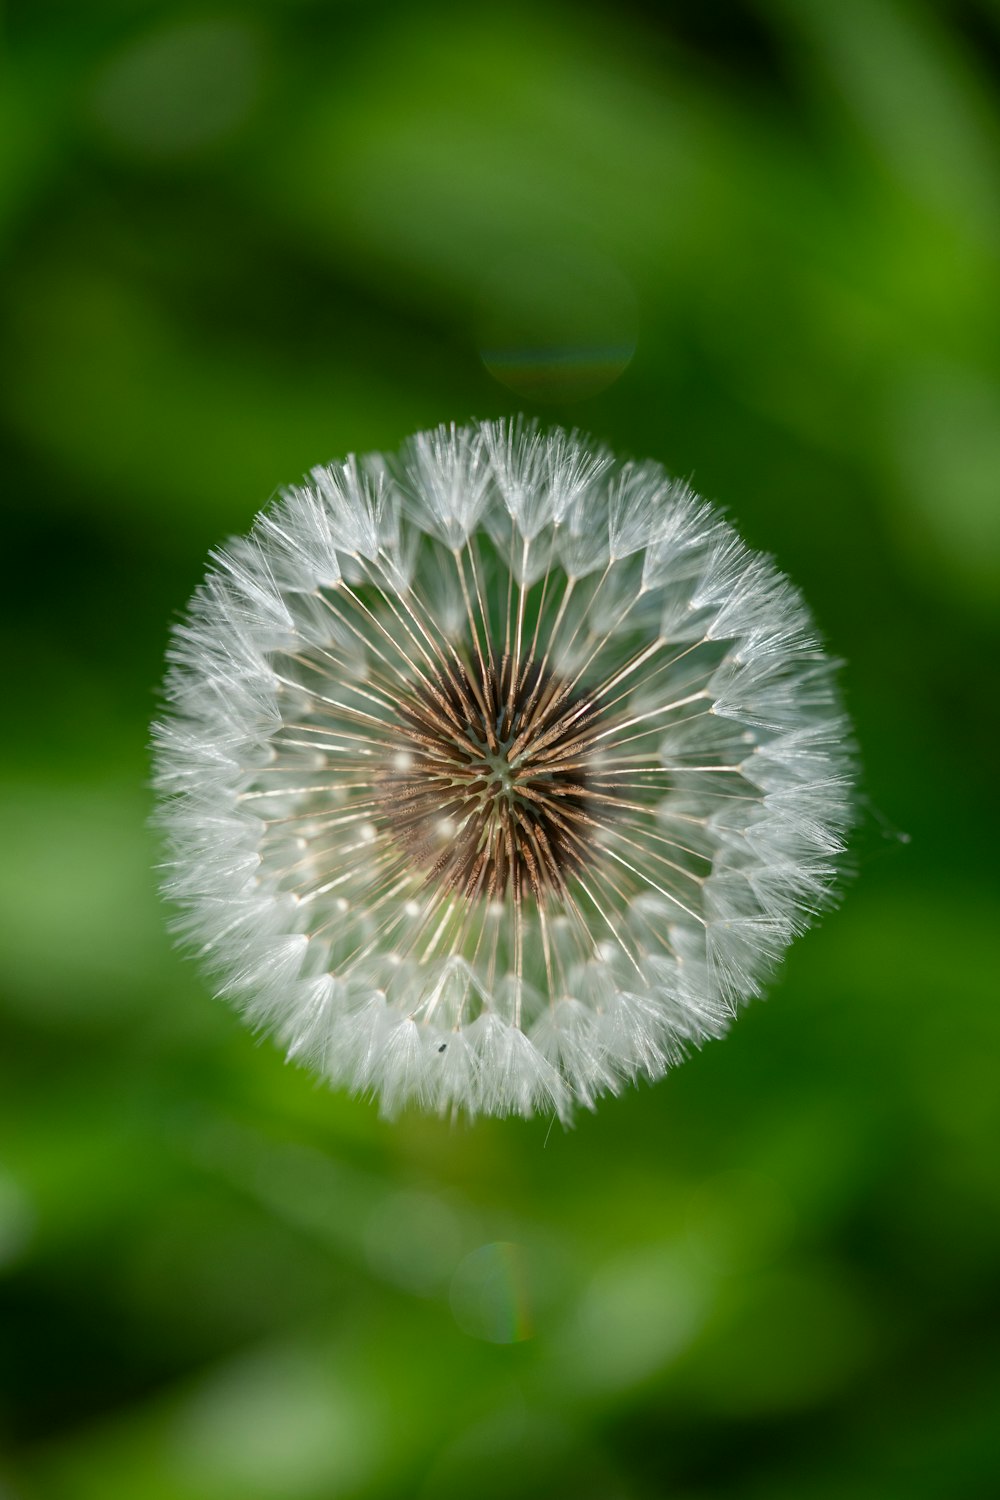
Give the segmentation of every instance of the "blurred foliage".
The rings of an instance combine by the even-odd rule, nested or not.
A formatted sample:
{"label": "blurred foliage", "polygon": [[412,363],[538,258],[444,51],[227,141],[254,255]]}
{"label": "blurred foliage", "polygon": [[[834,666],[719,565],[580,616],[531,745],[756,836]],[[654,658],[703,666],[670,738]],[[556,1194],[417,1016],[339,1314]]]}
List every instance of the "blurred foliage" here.
{"label": "blurred foliage", "polygon": [[[268,0],[219,7],[143,0],[17,0],[8,8],[0,84],[0,316],[6,367],[0,402],[6,492],[0,973],[0,1496],[8,1500],[325,1500],[329,1497],[581,1496],[691,1500],[960,1500],[1000,1493],[1000,1369],[995,1341],[1000,1223],[995,790],[995,686],[1000,538],[1000,9],[995,0],[693,0],[660,8],[539,3],[494,7]],[[692,477],[798,580],[838,653],[867,768],[856,867],[842,910],[796,946],[771,999],[655,1089],[635,1089],[566,1133],[540,1123],[381,1122],[371,1105],[326,1093],[250,1037],[169,946],[155,889],[144,750],[168,628],[199,578],[207,549],[316,461],[397,442],[418,426],[523,409],[565,422]]]}

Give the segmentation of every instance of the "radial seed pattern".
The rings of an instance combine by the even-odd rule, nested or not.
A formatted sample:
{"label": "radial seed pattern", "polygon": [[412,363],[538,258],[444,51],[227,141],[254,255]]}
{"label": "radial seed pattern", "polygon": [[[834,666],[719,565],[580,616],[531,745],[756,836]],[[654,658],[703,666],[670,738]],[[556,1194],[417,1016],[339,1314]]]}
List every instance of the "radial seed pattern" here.
{"label": "radial seed pattern", "polygon": [[656,1077],[694,1045],[725,1030],[739,1002],[757,993],[784,947],[828,898],[849,812],[846,729],[827,662],[796,590],[704,503],[653,464],[622,464],[570,434],[501,423],[417,435],[396,460],[376,457],[315,470],[218,556],[173,641],[169,716],[156,729],[158,777],[172,856],[167,889],[183,911],[179,925],[250,1019],[336,1083],[377,1094],[390,1111],[407,1102],[444,1111],[570,1113],[639,1074]]}
{"label": "radial seed pattern", "polygon": [[488,643],[486,657],[470,670],[461,662],[444,662],[431,679],[398,695],[397,714],[402,732],[382,782],[382,812],[389,818],[388,833],[435,882],[469,902],[509,899],[520,904],[529,894],[539,906],[555,894],[567,899],[566,877],[586,863],[586,838],[596,821],[588,812],[589,752],[597,734],[595,705],[578,700],[530,659],[516,666],[506,652],[498,669],[494,648]]}

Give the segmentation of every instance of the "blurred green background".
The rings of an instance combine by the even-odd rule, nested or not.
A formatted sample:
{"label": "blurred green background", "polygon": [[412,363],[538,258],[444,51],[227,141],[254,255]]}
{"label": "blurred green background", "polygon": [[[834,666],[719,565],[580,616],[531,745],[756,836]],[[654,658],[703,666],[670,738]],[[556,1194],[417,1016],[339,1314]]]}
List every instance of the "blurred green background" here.
{"label": "blurred green background", "polygon": [[[1000,543],[1000,7],[996,0],[775,0],[478,6],[266,0],[223,6],[131,0],[25,0],[8,8],[0,86],[4,521],[0,1075],[0,1498],[17,1500],[325,1500],[329,1497],[567,1496],[680,1500],[961,1500],[1000,1493],[1000,1218],[995,795],[997,614]],[[800,582],[837,654],[865,762],[856,869],[841,910],[796,945],[769,1000],[658,1086],[633,1089],[566,1133],[544,1120],[458,1126],[410,1116],[391,1126],[368,1104],[327,1093],[251,1037],[169,945],[154,885],[146,745],[167,635],[215,544],[316,461],[398,442],[419,426],[520,410],[565,422],[689,477]]]}

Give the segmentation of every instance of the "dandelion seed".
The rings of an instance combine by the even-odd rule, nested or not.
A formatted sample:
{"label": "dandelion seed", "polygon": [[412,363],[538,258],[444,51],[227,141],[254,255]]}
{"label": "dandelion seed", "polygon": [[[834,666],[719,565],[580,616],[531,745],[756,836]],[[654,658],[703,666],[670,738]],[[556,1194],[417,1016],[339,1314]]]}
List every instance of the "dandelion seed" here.
{"label": "dandelion seed", "polygon": [[640,1075],[654,1078],[706,1039],[724,1033],[741,1002],[758,993],[788,943],[829,900],[850,811],[850,760],[832,672],[799,595],[766,558],[749,551],[713,509],[654,464],[623,464],[576,436],[515,421],[418,434],[397,458],[372,457],[316,469],[215,558],[171,644],[167,716],[154,729],[161,818],[171,848],[165,890],[181,910],[177,926],[248,1020],[335,1084],[376,1095],[390,1113],[408,1103],[442,1112],[570,1114]]}

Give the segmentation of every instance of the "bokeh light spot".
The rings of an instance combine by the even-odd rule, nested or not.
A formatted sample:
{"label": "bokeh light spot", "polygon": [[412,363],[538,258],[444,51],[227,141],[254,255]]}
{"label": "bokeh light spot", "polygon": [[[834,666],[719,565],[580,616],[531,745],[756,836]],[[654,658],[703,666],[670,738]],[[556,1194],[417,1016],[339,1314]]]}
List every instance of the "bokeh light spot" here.
{"label": "bokeh light spot", "polygon": [[548,403],[570,403],[601,393],[622,375],[635,353],[639,310],[633,288],[618,267],[606,257],[573,247],[557,246],[516,254],[494,264],[484,278],[478,321],[478,344],[483,365],[498,381],[524,399]]}
{"label": "bokeh light spot", "polygon": [[166,158],[184,156],[231,136],[245,121],[259,96],[262,71],[261,47],[254,28],[239,20],[207,17],[173,24],[138,37],[109,60],[94,81],[90,102],[92,115],[105,136],[116,145],[142,156]]}
{"label": "bokeh light spot", "polygon": [[453,1314],[460,1328],[472,1337],[493,1343],[504,1344],[519,1342],[532,1337],[533,1325],[526,1260],[521,1246],[510,1242],[498,1242],[480,1247],[465,1258],[457,1268],[451,1282],[450,1301]]}
{"label": "bokeh light spot", "polygon": [[673,1246],[655,1246],[619,1258],[601,1268],[585,1291],[561,1347],[563,1377],[585,1391],[607,1391],[627,1389],[669,1365],[691,1344],[700,1330],[710,1303],[709,1287]]}
{"label": "bokeh light spot", "polygon": [[305,1349],[290,1347],[262,1351],[215,1370],[177,1415],[172,1445],[172,1467],[191,1493],[218,1495],[240,1494],[258,1500],[338,1494],[362,1485],[368,1478],[384,1437],[370,1403],[340,1380],[325,1358]]}

